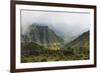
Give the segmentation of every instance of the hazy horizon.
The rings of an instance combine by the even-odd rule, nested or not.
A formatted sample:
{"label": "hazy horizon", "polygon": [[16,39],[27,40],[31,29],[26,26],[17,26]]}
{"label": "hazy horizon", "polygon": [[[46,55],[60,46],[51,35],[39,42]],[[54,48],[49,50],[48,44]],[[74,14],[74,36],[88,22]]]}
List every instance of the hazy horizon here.
{"label": "hazy horizon", "polygon": [[53,30],[60,36],[65,40],[68,39],[68,40],[67,42],[74,38],[75,37],[83,33],[84,32],[88,31],[90,27],[90,14],[88,13],[81,13],[77,12],[79,13],[74,12],[76,13],[72,12],[58,12],[42,11],[32,11],[22,10],[21,13],[21,28],[23,33],[27,31],[29,26],[35,23],[39,24],[43,26],[47,26]]}

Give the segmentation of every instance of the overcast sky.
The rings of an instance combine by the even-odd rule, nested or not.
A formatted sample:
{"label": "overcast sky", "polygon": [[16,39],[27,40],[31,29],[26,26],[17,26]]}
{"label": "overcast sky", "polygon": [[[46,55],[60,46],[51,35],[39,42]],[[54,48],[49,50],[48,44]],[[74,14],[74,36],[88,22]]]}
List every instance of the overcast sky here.
{"label": "overcast sky", "polygon": [[79,13],[71,12],[58,12],[42,11],[34,11],[22,10],[21,13],[21,20],[22,30],[25,32],[26,31],[28,26],[33,24],[34,23],[38,23],[44,26],[46,26],[46,25],[50,27],[51,28],[52,28],[57,32],[61,34],[62,34],[63,37],[66,37],[71,38],[80,34],[89,30],[90,26],[90,14],[88,13],[83,13],[77,12]]}

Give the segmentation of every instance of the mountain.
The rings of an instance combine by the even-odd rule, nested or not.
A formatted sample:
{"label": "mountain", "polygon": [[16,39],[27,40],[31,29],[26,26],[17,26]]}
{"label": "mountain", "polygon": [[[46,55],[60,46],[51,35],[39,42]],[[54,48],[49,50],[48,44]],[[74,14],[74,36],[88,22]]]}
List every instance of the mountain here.
{"label": "mountain", "polygon": [[63,61],[67,60],[65,61],[72,60],[85,60],[89,59],[89,31],[85,32],[70,42],[69,43],[65,43],[63,39],[59,36],[58,35],[54,30],[49,28],[48,26],[44,26],[38,25],[32,24],[34,25],[30,25],[27,31],[28,32],[22,33],[21,34],[21,62],[25,62],[23,63],[30,62],[39,62],[54,61]]}
{"label": "mountain", "polygon": [[44,26],[32,24],[31,26],[30,24],[30,26],[27,33],[21,35],[21,40],[23,43],[26,42],[33,42],[37,44],[45,47],[45,48],[54,49],[59,49],[59,48],[63,42],[63,39],[58,36],[54,31],[47,26]]}
{"label": "mountain", "polygon": [[79,53],[79,51],[83,52],[82,51],[86,53],[87,52],[88,54],[89,50],[89,31],[86,32],[83,33],[83,34],[79,36],[75,39],[67,44],[65,44],[63,48],[66,50],[67,49],[68,50],[69,49],[73,49],[74,51],[74,53]]}

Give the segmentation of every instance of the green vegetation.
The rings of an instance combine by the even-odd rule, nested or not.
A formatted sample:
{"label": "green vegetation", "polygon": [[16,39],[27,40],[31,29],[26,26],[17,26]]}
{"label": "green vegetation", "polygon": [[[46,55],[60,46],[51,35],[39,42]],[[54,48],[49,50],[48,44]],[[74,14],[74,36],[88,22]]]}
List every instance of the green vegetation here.
{"label": "green vegetation", "polygon": [[[81,60],[88,59],[88,55],[86,53],[82,53],[74,54],[74,52],[73,51],[69,51],[65,50],[64,51],[56,50],[57,51],[53,50],[44,50],[43,52],[43,49],[40,53],[40,51],[35,52],[37,51],[35,51],[32,53],[24,55],[21,56],[21,62],[25,62],[23,63],[30,62],[42,62],[46,61],[44,62],[49,61],[59,61],[72,60]],[[36,53],[37,53],[37,54],[36,55]]]}
{"label": "green vegetation", "polygon": [[[33,24],[33,26],[32,24],[29,28],[29,31],[24,34],[21,34],[21,42],[24,43],[35,42],[35,43],[43,46],[47,48],[48,46],[48,49],[52,49],[57,50],[59,46],[60,47],[64,41],[61,37],[60,37],[51,29],[47,26],[42,26]],[[33,45],[34,45],[34,44],[33,43]]]}
{"label": "green vegetation", "polygon": [[21,62],[25,63],[30,62],[39,62],[54,61],[61,61],[76,60],[84,60],[89,59],[89,31],[84,33],[72,41],[64,45],[63,43],[64,41],[62,38],[57,35],[56,34],[55,32],[47,27],[39,26],[34,26],[32,25],[30,29],[30,32],[25,35],[22,35],[21,38]]}
{"label": "green vegetation", "polygon": [[[69,46],[72,50],[73,48],[73,53],[76,54],[77,58],[79,57],[80,59],[89,59],[89,32],[90,31],[86,32],[81,35],[74,40],[64,46],[64,48],[65,50],[69,48]],[[81,57],[82,58],[80,58],[80,57]]]}
{"label": "green vegetation", "polygon": [[[81,47],[79,48],[74,48],[68,47],[67,49],[61,50],[52,50],[47,48],[43,48],[45,47],[39,45],[32,42],[30,43],[24,44],[24,46],[22,46],[22,51],[21,55],[22,53],[21,58],[21,62],[27,63],[28,62],[39,62],[54,61],[58,61],[73,60],[82,60],[89,59],[89,51],[86,49]],[[77,54],[76,52],[77,50]]]}

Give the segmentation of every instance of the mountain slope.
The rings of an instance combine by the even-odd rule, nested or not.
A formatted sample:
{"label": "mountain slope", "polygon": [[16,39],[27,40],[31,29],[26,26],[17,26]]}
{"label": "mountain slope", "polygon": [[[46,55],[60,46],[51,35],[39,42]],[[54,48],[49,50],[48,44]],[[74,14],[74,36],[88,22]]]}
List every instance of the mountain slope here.
{"label": "mountain slope", "polygon": [[60,47],[62,42],[63,42],[63,39],[59,37],[56,33],[47,26],[42,26],[33,24],[33,25],[30,26],[29,29],[28,33],[24,34],[22,34],[21,38],[23,43],[24,42],[33,42],[37,44],[45,47],[45,48],[56,49],[60,49],[57,47]]}
{"label": "mountain slope", "polygon": [[74,50],[74,53],[78,53],[81,52],[82,54],[82,52],[86,54],[90,53],[89,52],[89,31],[88,31],[84,33],[78,37],[74,40],[64,46],[64,49],[67,50],[70,48]]}
{"label": "mountain slope", "polygon": [[70,47],[74,48],[83,47],[89,48],[89,32],[90,31],[86,32],[81,35],[74,40],[69,43],[64,46],[66,47]]}

